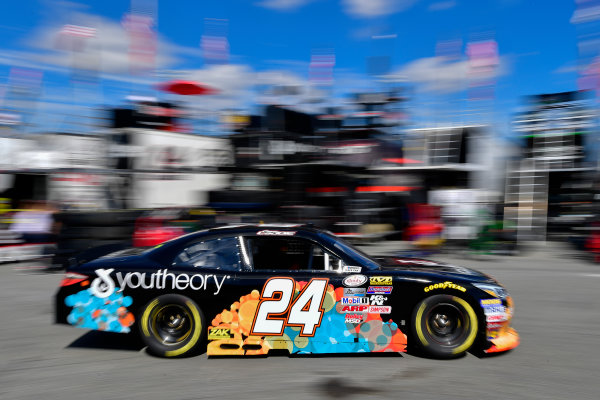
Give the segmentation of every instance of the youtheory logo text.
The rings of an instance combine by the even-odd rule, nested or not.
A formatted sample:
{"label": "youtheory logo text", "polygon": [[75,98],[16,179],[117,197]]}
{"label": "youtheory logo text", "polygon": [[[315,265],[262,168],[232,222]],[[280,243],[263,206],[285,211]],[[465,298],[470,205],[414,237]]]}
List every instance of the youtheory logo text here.
{"label": "youtheory logo text", "polygon": [[[225,280],[230,279],[229,275],[220,277],[210,274],[192,274],[194,275],[169,273],[167,269],[161,269],[156,272],[151,273],[141,272],[128,272],[124,274],[120,272],[116,273],[119,288],[116,292],[122,292],[125,288],[160,289],[184,290],[188,289],[197,290],[206,290],[214,285],[216,290],[212,293],[215,295],[219,293]],[[114,269],[96,269],[95,271],[98,277],[94,279],[90,287],[92,292],[96,297],[103,298],[109,297],[114,291],[116,286],[114,281],[110,275]]]}

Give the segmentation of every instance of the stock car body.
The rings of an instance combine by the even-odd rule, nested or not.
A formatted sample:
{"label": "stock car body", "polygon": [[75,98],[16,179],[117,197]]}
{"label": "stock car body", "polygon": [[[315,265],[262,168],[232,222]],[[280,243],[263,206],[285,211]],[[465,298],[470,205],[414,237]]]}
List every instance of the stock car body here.
{"label": "stock car body", "polygon": [[167,357],[187,356],[206,349],[208,355],[265,355],[274,350],[298,354],[370,352],[405,352],[411,346],[433,357],[452,358],[471,350],[486,353],[506,351],[517,346],[520,341],[516,332],[510,325],[513,311],[512,299],[500,284],[488,276],[472,270],[427,260],[391,257],[371,257],[330,233],[307,226],[279,224],[275,225],[233,226],[209,229],[185,235],[149,249],[131,249],[113,253],[85,263],[69,267],[56,295],[56,322],[88,329],[126,333],[136,329],[152,354]]}

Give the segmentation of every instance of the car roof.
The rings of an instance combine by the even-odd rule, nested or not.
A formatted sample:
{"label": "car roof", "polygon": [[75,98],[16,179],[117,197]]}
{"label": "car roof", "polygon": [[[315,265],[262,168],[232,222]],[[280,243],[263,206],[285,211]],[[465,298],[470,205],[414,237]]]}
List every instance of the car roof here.
{"label": "car roof", "polygon": [[273,223],[266,224],[238,224],[219,226],[196,232],[200,236],[204,236],[207,234],[229,233],[234,234],[240,233],[241,234],[250,234],[263,232],[264,236],[277,236],[277,231],[288,232],[293,232],[318,234],[329,233],[325,230],[317,228],[310,224]]}
{"label": "car roof", "polygon": [[[219,226],[194,232],[172,239],[157,246],[150,252],[162,258],[165,254],[170,254],[172,250],[179,247],[182,243],[186,243],[197,238],[200,239],[203,237],[222,234],[227,235],[250,234],[258,234],[262,231],[272,231],[263,233],[263,236],[273,238],[278,236],[277,231],[284,232],[292,232],[317,235],[327,234],[330,233],[324,230],[316,228],[310,225],[283,223],[270,223],[268,224],[236,224]],[[295,235],[280,235],[286,237],[297,236]]]}
{"label": "car roof", "polygon": [[329,234],[333,236],[333,234],[325,230],[317,228],[309,224],[272,223],[264,224],[252,224],[233,224],[214,227],[190,233],[171,240],[164,243],[178,243],[181,241],[186,241],[214,234],[249,234],[258,233],[265,230],[264,236],[269,237],[278,236],[276,232],[278,231],[289,232],[297,232],[313,234]]}

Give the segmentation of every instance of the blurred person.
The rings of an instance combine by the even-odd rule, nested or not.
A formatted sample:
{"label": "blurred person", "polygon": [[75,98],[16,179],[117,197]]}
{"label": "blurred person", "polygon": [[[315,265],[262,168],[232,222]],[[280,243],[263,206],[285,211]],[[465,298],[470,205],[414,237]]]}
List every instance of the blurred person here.
{"label": "blurred person", "polygon": [[57,227],[54,221],[53,214],[57,211],[46,202],[34,201],[23,201],[20,209],[13,214],[11,219],[12,221],[9,228],[10,231],[20,234],[25,243],[49,243],[56,242],[56,237]]}

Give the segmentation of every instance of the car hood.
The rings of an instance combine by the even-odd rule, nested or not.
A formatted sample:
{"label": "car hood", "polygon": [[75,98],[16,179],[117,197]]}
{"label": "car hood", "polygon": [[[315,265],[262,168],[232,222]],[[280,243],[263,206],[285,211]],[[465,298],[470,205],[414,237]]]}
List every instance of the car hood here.
{"label": "car hood", "polygon": [[485,274],[475,270],[463,267],[435,261],[423,259],[400,257],[383,256],[374,258],[381,266],[384,271],[407,271],[420,272],[431,277],[431,275],[438,275],[441,279],[445,279],[449,278],[475,282],[490,282],[497,283],[493,278]]}

